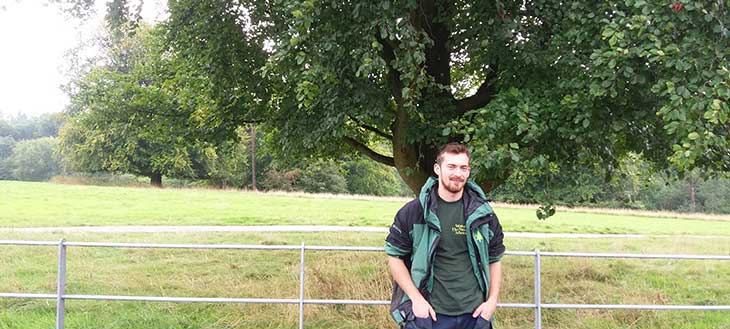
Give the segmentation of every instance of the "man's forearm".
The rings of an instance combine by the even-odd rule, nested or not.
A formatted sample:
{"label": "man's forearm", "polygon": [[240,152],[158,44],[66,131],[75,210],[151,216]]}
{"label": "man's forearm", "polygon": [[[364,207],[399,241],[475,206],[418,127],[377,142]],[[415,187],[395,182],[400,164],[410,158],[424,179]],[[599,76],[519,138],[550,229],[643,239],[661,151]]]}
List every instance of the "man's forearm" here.
{"label": "man's forearm", "polygon": [[490,282],[488,301],[493,299],[495,302],[498,300],[500,291],[501,284],[502,270],[501,261],[497,261],[497,262],[489,264]]}
{"label": "man's forearm", "polygon": [[409,297],[412,300],[416,301],[424,299],[420,292],[413,282],[410,273],[405,265],[404,261],[396,257],[388,256],[388,264],[389,268],[394,280]]}

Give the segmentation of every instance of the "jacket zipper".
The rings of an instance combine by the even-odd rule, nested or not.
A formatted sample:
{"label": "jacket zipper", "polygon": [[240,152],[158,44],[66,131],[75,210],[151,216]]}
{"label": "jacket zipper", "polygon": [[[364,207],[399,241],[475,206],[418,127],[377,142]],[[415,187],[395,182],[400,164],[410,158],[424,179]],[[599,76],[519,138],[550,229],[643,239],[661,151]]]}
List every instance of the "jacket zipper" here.
{"label": "jacket zipper", "polygon": [[[472,232],[471,242],[474,250],[478,268],[478,272],[482,275],[482,281],[484,285],[484,289],[482,290],[483,296],[483,301],[487,300],[488,281],[482,263],[479,250],[477,246],[476,242],[474,238],[474,230],[480,225],[476,225],[478,221],[474,221],[471,226],[470,229]],[[490,213],[487,217],[491,217]]]}
{"label": "jacket zipper", "polygon": [[483,297],[483,301],[487,301],[486,292],[489,289],[487,285],[487,280],[481,260],[480,254],[477,246],[472,236],[472,241],[473,247],[475,251],[478,270],[482,277],[482,281],[484,285],[485,289],[482,290]]}
{"label": "jacket zipper", "polygon": [[439,241],[440,241],[440,236],[435,239],[432,250],[431,251],[429,257],[429,262],[428,262],[424,279],[421,283],[419,290],[423,291],[427,291],[426,287],[427,287],[428,282],[430,279],[432,266],[435,255],[436,247],[437,246]]}
{"label": "jacket zipper", "polygon": [[[429,252],[428,262],[426,265],[426,272],[422,281],[419,288],[423,296],[423,292],[428,290],[426,289],[429,279],[430,281],[431,272],[437,246],[440,240],[440,233],[435,239],[430,251]],[[438,229],[429,223],[428,226],[438,232]]]}

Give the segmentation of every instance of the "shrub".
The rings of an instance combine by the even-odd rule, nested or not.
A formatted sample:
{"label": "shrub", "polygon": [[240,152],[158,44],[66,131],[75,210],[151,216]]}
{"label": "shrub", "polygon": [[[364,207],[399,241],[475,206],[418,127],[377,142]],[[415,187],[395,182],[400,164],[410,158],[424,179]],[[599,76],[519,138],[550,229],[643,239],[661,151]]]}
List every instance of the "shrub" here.
{"label": "shrub", "polygon": [[726,214],[730,213],[730,203],[728,200],[728,195],[730,195],[730,179],[712,179],[702,183],[698,189],[698,199],[703,200],[703,212],[718,213],[722,213]]}
{"label": "shrub", "polygon": [[301,177],[298,182],[297,186],[306,192],[313,193],[331,193],[338,194],[347,193],[347,182],[345,178],[344,171],[339,164],[332,160],[318,160],[309,164],[303,171]]}
{"label": "shrub", "polygon": [[356,194],[386,196],[398,196],[402,194],[401,181],[395,169],[381,164],[371,160],[361,158],[356,160],[348,161],[344,166],[347,172],[347,188],[350,193]]}
{"label": "shrub", "polygon": [[49,137],[23,141],[16,143],[10,161],[14,178],[27,181],[46,181],[60,172],[59,158],[55,153],[55,149],[57,145],[57,138]]}
{"label": "shrub", "polygon": [[0,137],[0,180],[9,180],[13,178],[12,167],[10,162],[10,158],[12,155],[15,144],[14,138],[8,136],[6,137]]}
{"label": "shrub", "polygon": [[301,171],[298,169],[287,171],[280,171],[275,168],[270,168],[266,173],[264,179],[260,184],[262,189],[267,190],[292,191],[296,190],[296,185],[298,180],[301,175]]}

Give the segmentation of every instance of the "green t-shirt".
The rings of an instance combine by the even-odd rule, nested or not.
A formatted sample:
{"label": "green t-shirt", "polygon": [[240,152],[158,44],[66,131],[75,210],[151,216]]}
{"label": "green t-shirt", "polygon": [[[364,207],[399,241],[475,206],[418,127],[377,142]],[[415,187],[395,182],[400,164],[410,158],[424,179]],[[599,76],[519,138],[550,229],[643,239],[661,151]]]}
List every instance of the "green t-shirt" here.
{"label": "green t-shirt", "polygon": [[472,312],[484,301],[469,258],[463,204],[462,199],[455,202],[447,202],[439,198],[438,203],[437,215],[440,221],[441,231],[441,238],[436,251],[433,270],[434,280],[432,294],[432,305],[437,313],[449,315],[458,315]]}

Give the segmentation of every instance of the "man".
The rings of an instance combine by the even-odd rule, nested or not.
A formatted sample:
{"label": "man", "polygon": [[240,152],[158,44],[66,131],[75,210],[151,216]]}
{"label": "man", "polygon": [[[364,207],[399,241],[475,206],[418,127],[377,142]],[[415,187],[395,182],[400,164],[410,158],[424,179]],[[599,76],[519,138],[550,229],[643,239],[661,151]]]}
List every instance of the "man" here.
{"label": "man", "polygon": [[501,226],[480,187],[468,179],[470,172],[470,155],[466,146],[456,143],[451,143],[444,146],[438,153],[434,171],[437,177],[430,177],[422,188],[419,198],[408,203],[399,210],[386,240],[385,250],[388,255],[388,265],[394,280],[393,299],[391,305],[391,316],[404,329],[479,329],[492,327],[491,320],[496,308],[501,282],[501,257],[505,251]]}

